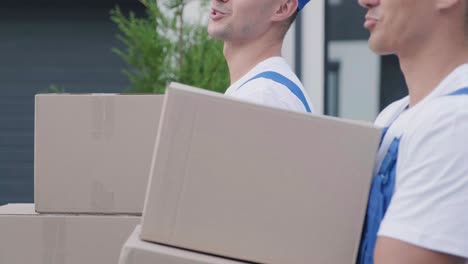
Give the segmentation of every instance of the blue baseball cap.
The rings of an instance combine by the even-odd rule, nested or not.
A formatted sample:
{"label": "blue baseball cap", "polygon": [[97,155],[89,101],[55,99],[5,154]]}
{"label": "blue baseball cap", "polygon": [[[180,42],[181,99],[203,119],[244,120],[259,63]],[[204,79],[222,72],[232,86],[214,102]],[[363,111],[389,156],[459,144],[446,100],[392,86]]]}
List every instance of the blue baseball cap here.
{"label": "blue baseball cap", "polygon": [[298,11],[299,11],[311,0],[298,0]]}

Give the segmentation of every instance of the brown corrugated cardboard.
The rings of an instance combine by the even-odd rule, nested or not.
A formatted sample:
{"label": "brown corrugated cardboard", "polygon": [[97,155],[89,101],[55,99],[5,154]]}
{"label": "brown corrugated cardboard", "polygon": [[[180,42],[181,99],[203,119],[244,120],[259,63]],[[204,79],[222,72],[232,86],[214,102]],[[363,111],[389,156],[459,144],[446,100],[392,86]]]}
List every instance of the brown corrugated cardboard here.
{"label": "brown corrugated cardboard", "polygon": [[286,111],[244,102],[213,93],[172,83],[166,94],[145,205],[141,239],[253,262],[288,264],[308,263],[335,264],[354,263],[360,238],[375,157],[379,142],[381,131],[371,125],[300,113]]}
{"label": "brown corrugated cardboard", "polygon": [[120,257],[119,264],[195,264],[241,264],[246,262],[241,262],[227,259],[189,251],[168,246],[143,241],[139,239],[140,231],[140,226],[138,226],[124,245]]}
{"label": "brown corrugated cardboard", "polygon": [[35,132],[35,193],[36,211],[43,213],[94,213],[113,214],[117,213],[138,214],[142,212],[155,138],[156,138],[163,98],[163,95],[114,95],[110,94],[64,95],[36,95]]}
{"label": "brown corrugated cardboard", "polygon": [[0,263],[5,264],[108,264],[117,264],[122,246],[132,231],[140,222],[140,217],[135,216],[109,215],[94,216],[90,215],[51,215],[35,213],[33,204],[21,205],[14,205],[0,206]]}

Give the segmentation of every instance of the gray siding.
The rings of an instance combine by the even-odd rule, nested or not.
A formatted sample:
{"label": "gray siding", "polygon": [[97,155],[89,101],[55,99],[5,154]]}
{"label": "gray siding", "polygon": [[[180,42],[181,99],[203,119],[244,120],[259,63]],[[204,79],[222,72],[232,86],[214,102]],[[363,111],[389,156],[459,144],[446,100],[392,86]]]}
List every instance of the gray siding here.
{"label": "gray siding", "polygon": [[[367,11],[359,5],[357,1],[338,0],[336,1],[329,1],[326,26],[328,37],[328,41],[339,41],[362,40],[367,40],[369,36],[368,31],[363,27],[365,15]],[[398,99],[402,98],[408,94],[407,88],[404,77],[401,72],[398,60],[395,56],[383,56],[381,62],[381,68],[380,103],[380,109],[383,109],[391,103]],[[333,2],[337,4],[330,4]]]}
{"label": "gray siding", "polygon": [[[364,8],[360,7],[356,0],[342,0],[340,1],[328,1],[328,9],[326,25],[329,40],[333,41],[340,40],[359,40],[366,39],[369,35],[367,31],[363,27],[364,19],[366,11]],[[330,2],[338,2],[338,4],[333,4]]]}
{"label": "gray siding", "polygon": [[0,204],[11,202],[33,202],[34,95],[41,92],[46,92],[52,84],[64,88],[66,92],[73,93],[103,92],[108,93],[123,92],[128,86],[128,80],[120,73],[125,64],[110,49],[121,44],[115,39],[116,28],[109,19],[109,11],[115,2],[108,1],[97,5],[95,1],[93,6],[87,5],[68,6],[62,1],[60,5],[49,1],[47,6],[37,4],[32,8],[29,1],[12,1],[10,6],[2,4],[0,15],[2,19],[0,26],[0,192]]}

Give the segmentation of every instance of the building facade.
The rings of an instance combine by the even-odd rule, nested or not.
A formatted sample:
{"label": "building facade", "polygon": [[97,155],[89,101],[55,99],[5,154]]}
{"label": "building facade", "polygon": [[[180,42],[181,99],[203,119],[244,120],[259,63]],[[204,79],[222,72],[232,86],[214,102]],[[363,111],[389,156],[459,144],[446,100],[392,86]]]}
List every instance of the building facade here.
{"label": "building facade", "polygon": [[[34,94],[59,90],[69,93],[121,93],[130,85],[121,71],[126,65],[118,56],[111,51],[112,47],[120,47],[121,43],[115,37],[118,28],[110,21],[109,11],[118,4],[125,10],[133,10],[140,14],[144,12],[138,0],[2,0],[0,11],[0,59],[0,204],[11,202],[33,202],[34,148]],[[352,119],[372,121],[383,107],[406,94],[406,87],[400,71],[397,59],[393,56],[381,57],[374,55],[367,47],[368,34],[362,26],[365,12],[354,0],[313,0],[304,10],[287,36],[283,54],[301,78],[318,112]],[[198,12],[186,12],[194,18],[205,15]],[[197,0],[193,0],[187,8],[198,10],[195,6]]]}
{"label": "building facade", "polygon": [[124,91],[129,84],[125,76],[120,73],[125,63],[110,50],[120,45],[115,36],[117,29],[110,20],[109,11],[117,4],[126,9],[141,10],[140,4],[134,0],[4,0],[0,5],[0,78],[0,204],[10,202],[33,202],[34,114],[34,94],[59,90],[71,93],[97,92],[112,93]]}

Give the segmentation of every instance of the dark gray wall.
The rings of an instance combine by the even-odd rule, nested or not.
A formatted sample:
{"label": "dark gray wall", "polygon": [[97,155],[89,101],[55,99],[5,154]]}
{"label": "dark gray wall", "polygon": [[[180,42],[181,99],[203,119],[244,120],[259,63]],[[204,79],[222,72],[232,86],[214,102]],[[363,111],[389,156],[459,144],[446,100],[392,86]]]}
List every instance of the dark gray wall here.
{"label": "dark gray wall", "polygon": [[408,94],[407,86],[405,80],[401,71],[398,59],[396,56],[392,55],[393,56],[383,56],[381,60],[381,82],[380,105],[381,110],[393,102],[404,97]]}
{"label": "dark gray wall", "polygon": [[[115,38],[117,29],[109,19],[109,11],[118,1],[101,1],[91,0],[60,1],[2,0],[0,31],[0,198],[0,204],[10,202],[33,202],[33,174],[34,94],[48,91],[52,83],[71,93],[108,92],[123,92],[130,84],[120,71],[125,67],[124,62],[110,50],[120,44]],[[119,1],[119,3],[125,8],[141,10],[137,0],[131,1]]]}
{"label": "dark gray wall", "polygon": [[366,39],[369,35],[367,31],[363,28],[364,18],[366,12],[363,8],[359,6],[357,0],[341,0],[339,4],[330,4],[334,1],[328,1],[327,19],[326,23],[328,36],[329,40],[359,40]]}
{"label": "dark gray wall", "polygon": [[[339,1],[339,4],[330,4],[335,1],[328,0],[327,23],[326,22],[328,41],[368,40],[369,34],[363,27],[364,19],[366,12],[364,8],[360,7],[357,0],[343,0]],[[393,56],[384,56],[381,60],[381,73],[380,100],[380,109],[382,109],[389,105],[390,103],[407,95],[407,87],[403,76],[400,69],[397,57]]]}

